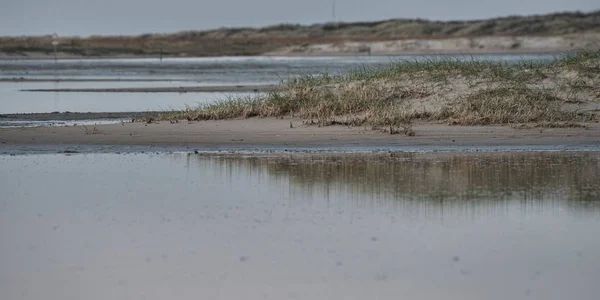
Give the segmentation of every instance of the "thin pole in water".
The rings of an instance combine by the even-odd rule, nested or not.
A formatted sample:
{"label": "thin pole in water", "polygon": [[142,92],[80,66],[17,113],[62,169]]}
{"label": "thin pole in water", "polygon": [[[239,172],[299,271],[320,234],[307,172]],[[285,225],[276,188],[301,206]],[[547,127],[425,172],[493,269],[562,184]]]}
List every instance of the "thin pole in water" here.
{"label": "thin pole in water", "polygon": [[54,33],[52,37],[53,37],[52,43],[54,52],[54,58],[56,64],[57,62],[57,47],[59,44],[58,38],[58,34]]}
{"label": "thin pole in water", "polygon": [[332,19],[335,24],[336,21],[336,0],[332,0]]}

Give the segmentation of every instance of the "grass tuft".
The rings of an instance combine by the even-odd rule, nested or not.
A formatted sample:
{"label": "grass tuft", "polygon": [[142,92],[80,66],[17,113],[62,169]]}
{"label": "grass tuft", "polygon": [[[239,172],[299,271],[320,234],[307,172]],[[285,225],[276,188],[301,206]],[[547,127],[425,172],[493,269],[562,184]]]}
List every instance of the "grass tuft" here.
{"label": "grass tuft", "polygon": [[517,86],[515,87],[502,87],[490,89],[483,89],[477,92],[467,95],[462,99],[457,99],[452,109],[451,120],[452,124],[466,125],[479,125],[502,124],[518,123],[555,122],[573,120],[577,116],[575,112],[569,112],[563,111],[557,97],[547,91],[528,88],[524,86]]}

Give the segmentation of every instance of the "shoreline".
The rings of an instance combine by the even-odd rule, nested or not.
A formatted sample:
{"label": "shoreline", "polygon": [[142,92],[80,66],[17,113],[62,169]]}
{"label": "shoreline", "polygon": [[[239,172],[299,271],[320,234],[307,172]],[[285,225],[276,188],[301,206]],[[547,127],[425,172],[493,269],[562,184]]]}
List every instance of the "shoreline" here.
{"label": "shoreline", "polygon": [[392,156],[406,154],[455,155],[462,154],[466,155],[473,154],[530,153],[582,153],[591,152],[600,153],[600,146],[542,145],[512,146],[472,146],[438,147],[427,146],[419,147],[372,148],[366,147],[331,147],[317,148],[297,147],[293,148],[287,147],[256,147],[204,148],[185,146],[135,146],[113,145],[74,145],[58,145],[10,146],[0,145],[0,156],[63,154],[65,155],[84,154],[169,154],[178,153],[218,157],[225,157],[230,156],[259,158],[264,157],[281,157],[316,156],[320,158],[346,156],[366,157],[375,156]]}
{"label": "shoreline", "polygon": [[600,148],[600,123],[586,124],[586,128],[545,128],[517,129],[505,126],[450,126],[442,124],[416,124],[412,126],[416,136],[392,135],[368,128],[358,127],[334,126],[322,127],[303,125],[302,119],[253,118],[249,119],[193,122],[183,121],[174,122],[164,121],[157,123],[128,123],[92,126],[13,128],[0,129],[0,149],[19,149],[52,147],[56,149],[62,149],[82,147],[110,147],[114,149],[132,147],[189,148],[205,150],[224,150],[313,149],[386,149],[393,151],[426,149],[481,148],[499,149],[508,148],[541,148],[546,149],[570,147],[571,148]]}
{"label": "shoreline", "polygon": [[143,79],[113,78],[59,78],[61,77],[53,78],[37,78],[15,77],[9,78],[0,78],[0,83],[10,83],[33,82],[197,82],[197,80],[189,79],[157,79],[153,78]]}
{"label": "shoreline", "polygon": [[60,112],[38,113],[27,113],[5,114],[0,114],[0,122],[21,121],[29,121],[33,122],[38,121],[70,121],[93,120],[120,119],[137,119],[155,116],[166,112],[162,111],[150,111],[146,112]]}
{"label": "shoreline", "polygon": [[[191,58],[208,58],[231,57],[337,57],[360,56],[372,56],[376,57],[401,56],[464,55],[526,55],[530,54],[551,55],[559,55],[568,52],[578,50],[571,48],[556,48],[550,49],[546,48],[524,49],[473,49],[469,48],[454,50],[433,50],[395,51],[378,52],[374,54],[369,54],[365,52],[339,51],[315,52],[287,52],[285,49],[253,55],[164,55],[162,59]],[[61,53],[56,59],[57,61],[66,60],[82,60],[89,59],[93,60],[130,59],[160,59],[160,55],[124,55],[116,53],[109,55],[100,55],[96,56],[68,54]],[[54,55],[35,52],[24,55],[10,54],[4,52],[0,52],[0,61],[35,60],[55,60]]]}
{"label": "shoreline", "polygon": [[[0,130],[0,144],[4,148],[85,147],[189,147],[206,150],[237,149],[386,149],[393,151],[400,149],[459,149],[562,148],[600,148],[599,90],[597,68],[600,61],[600,53],[596,49],[561,58],[550,64],[508,65],[491,62],[466,63],[461,61],[404,62],[379,70],[358,70],[337,76],[310,77],[291,84],[275,86],[282,91],[255,98],[233,98],[199,107],[182,110],[114,114],[108,113],[69,113],[0,115],[0,120],[9,124]],[[17,128],[11,125],[25,118],[34,121],[43,118],[56,120],[104,118],[108,117],[123,119],[112,124],[98,125],[93,121],[58,127]],[[155,89],[172,92],[173,87],[141,88],[89,89],[85,91],[146,91]],[[240,86],[225,87],[257,91],[257,86]],[[224,86],[189,87],[215,91]],[[79,89],[64,89],[63,91],[83,91]],[[271,84],[263,88],[276,88]]]}
{"label": "shoreline", "polygon": [[266,92],[277,91],[281,89],[281,85],[226,85],[218,86],[186,86],[164,87],[140,87],[118,88],[68,88],[46,89],[24,89],[19,91],[24,92],[80,92],[103,93],[193,93],[210,92],[214,93],[219,92]]}

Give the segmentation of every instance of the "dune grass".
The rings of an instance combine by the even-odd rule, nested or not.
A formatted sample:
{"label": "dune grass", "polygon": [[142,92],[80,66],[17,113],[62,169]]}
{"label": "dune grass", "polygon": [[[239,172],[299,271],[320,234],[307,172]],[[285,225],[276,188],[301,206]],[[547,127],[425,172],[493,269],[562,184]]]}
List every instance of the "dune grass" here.
{"label": "dune grass", "polygon": [[587,108],[600,105],[600,51],[586,50],[560,57],[550,63],[523,62],[516,64],[501,62],[447,59],[433,59],[395,62],[388,67],[379,69],[359,68],[344,74],[334,75],[306,76],[290,79],[281,90],[249,97],[234,97],[195,108],[187,108],[181,111],[166,112],[160,116],[164,119],[211,120],[258,117],[300,117],[308,124],[323,126],[338,124],[354,126],[372,126],[376,128],[388,128],[391,133],[402,127],[406,134],[410,123],[417,121],[440,122],[456,125],[496,125],[533,124],[554,127],[598,120],[596,112]]}

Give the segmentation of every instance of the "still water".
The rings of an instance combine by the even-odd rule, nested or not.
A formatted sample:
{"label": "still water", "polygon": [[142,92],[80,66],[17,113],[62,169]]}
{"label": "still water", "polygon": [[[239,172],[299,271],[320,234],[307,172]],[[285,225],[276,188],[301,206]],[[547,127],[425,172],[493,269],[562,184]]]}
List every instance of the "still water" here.
{"label": "still water", "polygon": [[172,87],[189,86],[194,84],[183,82],[78,82],[17,82],[0,82],[0,114],[66,112],[135,112],[181,110],[187,107],[198,107],[199,105],[227,99],[230,97],[251,95],[247,93],[214,93],[210,92],[188,93],[128,93],[112,92],[108,93],[96,92],[34,92],[20,91],[26,89],[64,89],[87,88],[158,87]]}
{"label": "still water", "polygon": [[142,59],[79,59],[54,61],[50,60],[0,60],[0,78],[33,78],[37,79],[72,78],[135,79],[192,80],[200,83],[216,85],[225,84],[263,84],[276,83],[298,75],[313,75],[325,73],[335,74],[358,68],[377,68],[399,61],[407,60],[415,61],[438,59],[502,61],[509,63],[514,63],[522,61],[548,61],[557,57],[556,55],[534,54],[526,55],[476,55],[374,56],[309,57],[220,57],[190,58]]}
{"label": "still water", "polygon": [[309,155],[252,157],[185,154],[93,154],[0,156],[0,299],[423,299],[596,299],[600,293],[600,179],[600,152],[549,152],[545,153],[421,154],[318,156]]}

